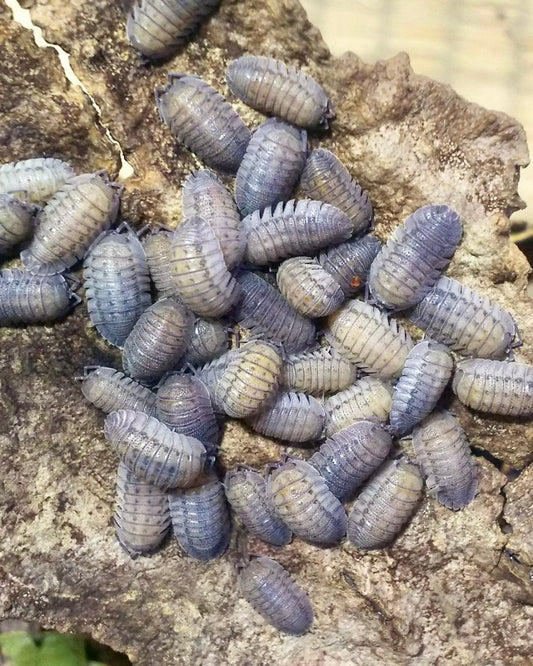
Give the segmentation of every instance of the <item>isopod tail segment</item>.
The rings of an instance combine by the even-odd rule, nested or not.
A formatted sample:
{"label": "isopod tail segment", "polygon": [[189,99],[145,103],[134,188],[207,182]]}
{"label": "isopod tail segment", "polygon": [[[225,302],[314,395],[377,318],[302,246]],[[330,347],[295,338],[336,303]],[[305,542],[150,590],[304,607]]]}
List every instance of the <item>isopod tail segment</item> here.
{"label": "isopod tail segment", "polygon": [[325,111],[323,115],[320,120],[319,125],[321,129],[328,130],[329,128],[329,121],[335,119],[336,113],[331,100],[328,97]]}

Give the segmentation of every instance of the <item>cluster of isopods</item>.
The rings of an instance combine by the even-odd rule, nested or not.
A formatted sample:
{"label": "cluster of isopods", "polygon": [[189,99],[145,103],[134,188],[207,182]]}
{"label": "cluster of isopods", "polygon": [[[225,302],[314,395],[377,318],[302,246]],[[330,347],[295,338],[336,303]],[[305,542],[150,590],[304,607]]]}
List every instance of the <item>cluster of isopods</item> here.
{"label": "cluster of isopods", "polygon": [[[498,414],[533,415],[533,367],[504,360],[519,340],[514,318],[500,306],[442,274],[461,240],[462,222],[448,205],[425,205],[407,218],[383,247],[371,231],[373,216],[369,198],[334,154],[322,148],[308,154],[306,129],[324,129],[335,114],[322,87],[308,75],[271,58],[246,56],[231,62],[226,75],[230,91],[250,106],[271,117],[251,133],[232,106],[209,84],[189,74],[169,74],[167,85],[154,91],[160,115],[177,139],[208,166],[235,177],[234,197],[215,173],[204,169],[191,174],[182,186],[183,222],[177,229],[151,228],[139,236],[124,222],[112,231],[122,190],[103,172],[76,176],[66,163],[48,159],[29,160],[0,167],[0,248],[5,255],[24,242],[21,258],[25,271],[3,271],[0,278],[0,324],[7,325],[48,321],[64,316],[77,299],[71,288],[74,280],[61,274],[82,259],[88,315],[101,337],[122,350],[122,369],[86,367],[81,386],[85,398],[107,414],[103,432],[119,459],[115,521],[118,541],[133,558],[157,550],[171,528],[186,554],[203,561],[223,555],[230,542],[230,506],[241,528],[275,547],[287,544],[294,535],[313,544],[332,545],[345,538],[359,549],[382,549],[392,542],[416,510],[425,481],[429,492],[450,509],[458,510],[474,499],[478,473],[463,429],[452,414],[436,407],[453,374],[453,392],[469,407]],[[238,580],[243,596],[277,629],[300,636],[311,628],[314,613],[306,595],[279,563],[267,557],[242,557]],[[320,445],[306,461],[289,455],[267,467],[266,476],[243,463],[227,472],[223,483],[217,473],[220,421],[226,416],[242,419],[256,432],[293,444]],[[145,7],[172,10],[172,3],[136,2],[127,25],[134,46],[151,58],[167,55],[199,19],[169,34],[151,17]],[[394,316],[400,311],[427,335],[416,346]],[[229,329],[237,325],[246,342],[229,350]],[[296,186],[310,199],[292,200]],[[396,445],[394,440],[410,435],[412,444]],[[467,357],[455,363],[450,350]],[[365,301],[356,297],[366,287]],[[158,298],[152,305],[152,284]]]}

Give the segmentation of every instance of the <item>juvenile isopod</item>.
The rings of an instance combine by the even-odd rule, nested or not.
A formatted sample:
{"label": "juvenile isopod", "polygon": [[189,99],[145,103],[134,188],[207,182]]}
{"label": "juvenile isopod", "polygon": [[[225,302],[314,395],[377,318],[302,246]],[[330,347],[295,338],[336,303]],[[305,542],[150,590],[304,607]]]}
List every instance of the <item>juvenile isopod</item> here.
{"label": "juvenile isopod", "polygon": [[212,472],[207,474],[202,484],[191,488],[173,490],[169,495],[169,504],[174,534],[178,542],[188,555],[202,561],[207,561],[222,555],[228,547],[230,535],[230,518],[223,485]]}
{"label": "juvenile isopod", "polygon": [[285,360],[282,371],[281,383],[287,390],[298,391],[313,395],[321,395],[325,393],[335,393],[348,387],[356,381],[357,368],[344,357],[330,347],[322,347],[313,351],[307,351],[288,356]]}
{"label": "juvenile isopod", "polygon": [[268,557],[262,556],[251,558],[250,562],[240,570],[238,581],[239,588],[245,600],[273,626],[280,631],[287,634],[298,636],[305,634],[311,628],[313,621],[313,610],[309,599],[305,593],[297,584],[290,575],[280,564]]}
{"label": "juvenile isopod", "polygon": [[243,216],[290,199],[304,166],[307,153],[307,133],[276,118],[270,118],[258,127],[253,135],[247,147],[236,175],[235,188],[235,200],[240,211]]}
{"label": "juvenile isopod", "polygon": [[381,248],[380,240],[370,234],[368,234],[359,239],[353,239],[330,248],[320,253],[319,261],[322,266],[337,282],[347,297],[357,293],[366,284],[369,270],[371,265]]}
{"label": "juvenile isopod", "polygon": [[391,544],[417,509],[422,493],[423,481],[418,467],[402,458],[388,461],[363,489],[353,505],[348,520],[348,539],[356,547],[365,550],[382,549]]}
{"label": "juvenile isopod", "polygon": [[461,354],[485,358],[502,358],[510,349],[517,334],[517,325],[512,315],[495,302],[491,302],[487,297],[448,277],[442,276],[420,302],[407,313],[410,320],[425,331],[427,336],[448,346]]}
{"label": "juvenile isopod", "polygon": [[280,546],[288,544],[292,537],[291,531],[283,522],[267,499],[265,479],[257,472],[244,464],[240,464],[226,473],[224,484],[227,498],[229,503],[248,531],[251,534],[270,544]]}
{"label": "juvenile isopod", "polygon": [[309,464],[316,468],[325,481],[329,489],[341,502],[345,502],[352,498],[355,492],[364,481],[373,474],[386,458],[392,446],[392,438],[379,424],[368,421],[359,421],[337,432],[324,442],[316,453],[308,460]]}
{"label": "juvenile isopod", "polygon": [[123,462],[119,462],[116,485],[116,500],[114,520],[117,539],[126,552],[133,558],[139,555],[148,555],[157,550],[165,538],[170,528],[170,515],[167,496],[165,492],[134,475]]}
{"label": "juvenile isopod", "polygon": [[366,371],[387,378],[400,376],[407,356],[413,345],[411,338],[396,320],[390,318],[376,307],[359,300],[351,300],[329,317],[326,329],[326,336],[330,344],[351,361]]}
{"label": "juvenile isopod", "polygon": [[453,510],[461,509],[472,501],[476,493],[478,482],[477,464],[471,453],[466,435],[460,423],[447,411],[435,411],[414,428],[412,439],[415,456],[425,478],[428,491],[437,498],[440,503]]}
{"label": "juvenile isopod", "polygon": [[185,353],[180,362],[182,366],[187,364],[194,365],[201,365],[223,354],[229,348],[228,327],[223,321],[209,319],[197,318],[191,333],[191,337]]}
{"label": "juvenile isopod", "polygon": [[293,308],[301,314],[312,318],[325,316],[337,310],[344,301],[344,293],[339,285],[322,267],[317,259],[309,257],[294,257],[284,261],[279,267],[277,273],[277,283],[281,293]]}
{"label": "juvenile isopod", "polygon": [[7,194],[0,194],[0,256],[8,254],[23,241],[30,236],[33,230],[34,217],[39,208],[33,205]]}
{"label": "juvenile isopod", "polygon": [[171,256],[172,252],[172,239],[174,234],[174,230],[163,228],[159,228],[150,233],[145,234],[141,240],[144,249],[151,279],[157,291],[158,297],[162,298],[177,295],[177,288],[173,277],[172,270]]}
{"label": "juvenile isopod", "polygon": [[154,382],[158,380],[168,371],[172,370],[177,364],[188,344],[193,324],[193,318],[190,312],[178,299],[166,298],[157,302],[145,310],[136,323],[124,344],[122,357],[124,370],[135,379],[147,382]]}
{"label": "juvenile isopod", "polygon": [[413,347],[407,357],[403,371],[395,387],[390,414],[390,424],[391,430],[397,437],[410,432],[414,426],[431,413],[450,379],[453,369],[453,362],[450,352],[446,346],[430,340],[424,340]]}
{"label": "juvenile isopod", "polygon": [[236,111],[215,89],[198,77],[194,75],[170,73],[167,77],[167,85],[155,88],[155,99],[162,121],[166,123],[175,137],[209,166],[226,172],[235,173],[239,167],[251,136],[250,132]]}
{"label": "juvenile isopod", "polygon": [[132,6],[127,19],[126,32],[128,39],[133,47],[147,58],[154,60],[168,57],[182,45],[190,35],[212,12],[218,5],[220,0],[133,0]]}
{"label": "juvenile isopod", "polygon": [[190,436],[182,435],[171,430],[157,419],[144,413],[127,410],[119,410],[111,413],[106,417],[104,425],[104,435],[121,461],[137,476],[163,490],[179,487],[184,488],[193,486],[201,475],[206,457],[206,450],[200,441]]}
{"label": "juvenile isopod", "polygon": [[402,310],[410,307],[422,300],[435,284],[443,269],[447,266],[461,239],[462,227],[460,216],[451,208],[445,205],[427,205],[417,210],[398,227],[372,263],[368,282],[371,295],[379,306],[397,310]]}
{"label": "juvenile isopod", "polygon": [[220,244],[226,265],[230,270],[236,267],[242,260],[246,243],[245,237],[241,227],[240,215],[232,196],[217,176],[208,170],[199,170],[190,175],[185,181],[182,191],[182,205],[184,219],[199,217],[205,220],[209,225]]}
{"label": "juvenile isopod", "polygon": [[296,536],[315,544],[330,545],[340,541],[346,533],[346,514],[341,503],[328,488],[324,480],[314,467],[301,460],[289,458],[270,470],[267,480],[267,496],[280,517]]}
{"label": "juvenile isopod", "polygon": [[89,249],[84,261],[83,268],[87,299],[87,309],[92,322],[102,337],[114,346],[122,346],[142,313],[151,305],[150,282],[148,267],[143,247],[134,232],[124,224],[115,231],[104,232]]}
{"label": "juvenile isopod", "polygon": [[323,405],[314,398],[303,393],[282,392],[265,408],[260,412],[247,419],[247,423],[257,432],[268,437],[272,437],[291,442],[302,442],[314,441],[321,438],[326,417]]}
{"label": "juvenile isopod", "polygon": [[19,192],[24,194],[31,203],[43,204],[59,190],[67,181],[75,176],[75,172],[68,163],[54,158],[34,158],[10,163],[0,166],[0,193],[12,193]]}
{"label": "juvenile isopod", "polygon": [[15,269],[2,269],[0,273],[0,326],[8,326],[22,324],[30,324],[47,323],[62,318],[81,300],[72,290],[64,275],[55,275],[41,276]]}
{"label": "juvenile isopod", "polygon": [[35,233],[28,247],[21,254],[22,263],[27,269],[40,274],[51,274],[60,272],[70,267],[83,257],[88,248],[101,232],[109,228],[113,223],[117,214],[123,186],[110,181],[107,172],[101,171],[95,173],[78,176],[66,182],[55,194],[38,215]]}
{"label": "juvenile isopod", "polygon": [[352,177],[342,162],[329,150],[320,148],[312,151],[308,158],[301,176],[300,183],[303,190],[307,196],[330,204],[344,212],[351,220],[353,233],[360,233],[369,227],[373,220],[372,205],[368,195]]}
{"label": "juvenile isopod", "polygon": [[520,363],[482,359],[468,359],[457,363],[452,385],[452,389],[462,403],[476,410],[509,416],[522,416],[529,417],[533,416],[533,366]]}
{"label": "juvenile isopod", "polygon": [[226,75],[228,86],[233,93],[251,107],[267,115],[277,116],[292,124],[307,128],[320,127],[327,130],[330,121],[335,115],[331,101],[327,96],[323,88],[310,76],[293,66],[287,66],[284,62],[263,56],[242,56],[229,64]]}
{"label": "juvenile isopod", "polygon": [[279,202],[276,206],[254,211],[243,219],[242,225],[246,238],[245,260],[252,265],[266,265],[291,256],[312,254],[321,249],[348,239],[352,232],[351,222],[346,215],[331,205],[311,200]]}
{"label": "juvenile isopod", "polygon": [[82,378],[81,391],[86,399],[98,408],[107,413],[120,410],[130,410],[144,413],[155,416],[156,408],[156,395],[148,388],[138,383],[114,368],[104,367],[86,367]]}

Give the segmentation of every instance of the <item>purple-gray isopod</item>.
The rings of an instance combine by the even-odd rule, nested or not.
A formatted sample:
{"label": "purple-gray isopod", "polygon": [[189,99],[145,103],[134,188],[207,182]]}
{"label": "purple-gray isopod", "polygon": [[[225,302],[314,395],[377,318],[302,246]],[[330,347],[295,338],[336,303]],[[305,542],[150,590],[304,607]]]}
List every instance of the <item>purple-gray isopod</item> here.
{"label": "purple-gray isopod", "polygon": [[341,503],[328,488],[325,481],[315,468],[306,462],[292,458],[288,458],[269,471],[267,479],[267,496],[282,520],[298,537],[316,544],[330,545],[339,541],[346,535],[346,513]]}
{"label": "purple-gray isopod", "polygon": [[155,286],[159,298],[178,295],[177,288],[172,273],[171,253],[172,251],[172,239],[174,235],[174,230],[162,227],[158,228],[143,236],[141,241],[144,249],[151,279]]}
{"label": "purple-gray isopod", "polygon": [[445,388],[452,374],[453,368],[453,361],[449,349],[440,343],[429,340],[423,340],[412,348],[408,355],[401,375],[398,382],[395,386],[390,414],[390,424],[391,430],[397,437],[410,433],[414,426],[431,413]]}
{"label": "purple-gray isopod", "polygon": [[282,392],[260,412],[248,418],[247,422],[253,430],[263,435],[280,439],[285,441],[301,443],[318,440],[322,435],[326,416],[323,405],[313,397],[303,393],[287,392]]}
{"label": "purple-gray isopod", "polygon": [[228,325],[222,321],[210,319],[197,318],[192,329],[190,341],[184,354],[180,362],[181,367],[187,364],[194,365],[200,365],[216,358],[225,352],[229,348]]}
{"label": "purple-gray isopod", "polygon": [[140,412],[155,416],[156,408],[156,395],[148,388],[126,376],[122,372],[109,367],[86,367],[84,371],[84,375],[81,386],[81,391],[86,399],[98,408],[107,413],[125,409]]}
{"label": "purple-gray isopod", "polygon": [[369,227],[373,220],[372,205],[368,195],[352,177],[342,162],[329,150],[320,148],[312,151],[308,158],[301,176],[300,184],[306,195],[313,199],[319,200],[335,206],[346,214],[351,220],[353,233],[360,233]]}
{"label": "purple-gray isopod", "polygon": [[387,462],[363,489],[353,505],[348,520],[347,538],[356,547],[365,550],[381,549],[390,545],[416,510],[422,495],[423,481],[418,467],[405,459],[399,458]]}
{"label": "purple-gray isopod", "polygon": [[414,428],[412,438],[414,454],[425,478],[428,490],[441,504],[456,511],[469,504],[475,496],[478,484],[477,464],[471,453],[466,435],[460,423],[447,411],[435,411]]}
{"label": "purple-gray isopod", "polygon": [[0,194],[0,256],[8,254],[23,241],[30,236],[33,230],[35,213],[39,210],[37,206],[26,202],[7,194]]}
{"label": "purple-gray isopod", "polygon": [[281,546],[289,543],[292,537],[291,531],[283,522],[267,499],[265,479],[257,472],[244,464],[240,464],[226,473],[224,484],[227,498],[232,508],[245,526],[249,533],[272,545]]}
{"label": "purple-gray isopod", "polygon": [[321,86],[310,76],[293,66],[287,66],[284,62],[263,56],[242,56],[229,64],[226,75],[228,86],[233,93],[251,107],[267,115],[277,116],[295,125],[308,128],[320,127],[324,129],[328,128],[329,122],[335,115],[331,101]]}
{"label": "purple-gray isopod", "polygon": [[42,204],[52,197],[67,181],[75,176],[75,172],[69,164],[56,158],[34,158],[10,163],[0,166],[0,193],[13,193],[17,192],[24,193],[28,200],[33,203]]}
{"label": "purple-gray isopod", "polygon": [[366,284],[369,270],[371,265],[381,248],[381,242],[370,233],[359,239],[353,239],[330,248],[320,253],[319,260],[322,266],[337,282],[347,297],[356,293]]}
{"label": "purple-gray isopod", "polygon": [[144,413],[127,410],[116,410],[107,416],[104,423],[104,435],[121,461],[136,475],[163,490],[179,487],[184,488],[193,486],[199,478],[204,467],[206,456],[205,448],[200,441],[190,436],[182,435],[171,430],[157,419]]}
{"label": "purple-gray isopod", "polygon": [[227,352],[198,368],[194,371],[196,375],[206,387],[209,393],[214,410],[220,414],[225,414],[222,404],[219,404],[216,399],[217,389],[220,379],[230,363],[238,353],[238,350],[228,350]]}
{"label": "purple-gray isopod", "polygon": [[167,77],[167,85],[155,88],[155,99],[162,121],[166,123],[175,137],[209,166],[226,172],[235,173],[239,167],[250,139],[250,132],[240,117],[230,104],[213,88],[199,77],[194,75],[170,73]]}
{"label": "purple-gray isopod", "polygon": [[319,449],[308,461],[322,476],[331,492],[342,502],[348,501],[363,482],[372,475],[387,457],[392,445],[392,438],[379,424],[368,421],[359,421],[337,432],[324,442]]}
{"label": "purple-gray isopod", "polygon": [[322,347],[316,350],[301,352],[285,358],[282,370],[281,383],[287,389],[320,396],[325,393],[335,393],[348,387],[356,381],[357,368],[338,352],[330,347]]}
{"label": "purple-gray isopod", "polygon": [[139,555],[147,555],[157,550],[165,538],[170,528],[170,515],[167,496],[165,492],[133,474],[124,463],[119,462],[117,474],[116,489],[116,500],[114,520],[117,539],[126,552],[133,558]]}
{"label": "purple-gray isopod", "polygon": [[495,302],[491,302],[487,297],[448,277],[442,275],[425,297],[407,314],[413,323],[424,330],[427,336],[448,346],[461,354],[487,358],[501,358],[508,353],[517,334],[517,325],[512,315]]}
{"label": "purple-gray isopod", "polygon": [[270,118],[259,126],[251,138],[236,175],[235,188],[235,200],[240,211],[243,216],[290,199],[305,163],[307,152],[307,135],[305,131],[290,125],[276,118]]}
{"label": "purple-gray isopod", "polygon": [[371,295],[379,306],[397,310],[402,310],[417,304],[429,292],[452,257],[461,239],[462,225],[460,215],[447,205],[427,205],[417,210],[398,227],[377,256],[371,266],[368,283]]}
{"label": "purple-gray isopod", "polygon": [[239,589],[246,601],[274,627],[284,633],[298,636],[306,633],[311,628],[313,621],[313,609],[308,597],[283,567],[275,561],[265,556],[251,558],[250,562],[240,571],[238,578]]}
{"label": "purple-gray isopod", "polygon": [[21,254],[22,263],[27,269],[40,274],[51,274],[60,272],[70,267],[83,257],[88,248],[101,232],[109,228],[113,223],[117,214],[123,186],[110,181],[107,172],[101,171],[90,174],[84,174],[67,181],[55,194],[38,215],[35,233],[28,247]]}

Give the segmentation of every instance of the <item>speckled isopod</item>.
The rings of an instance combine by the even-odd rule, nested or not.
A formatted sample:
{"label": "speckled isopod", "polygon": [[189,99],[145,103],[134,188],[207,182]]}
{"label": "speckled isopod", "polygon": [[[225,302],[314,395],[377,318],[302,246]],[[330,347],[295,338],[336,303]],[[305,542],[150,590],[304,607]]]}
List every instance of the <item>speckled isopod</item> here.
{"label": "speckled isopod", "polygon": [[228,348],[229,344],[228,331],[228,327],[223,321],[198,318],[195,322],[191,333],[191,337],[185,353],[180,361],[180,365],[198,365],[203,364],[223,354]]}
{"label": "speckled isopod", "polygon": [[370,234],[368,234],[359,239],[353,239],[330,248],[320,253],[319,261],[322,266],[337,282],[347,297],[356,293],[366,284],[369,270],[371,265],[381,248],[380,240]]}
{"label": "speckled isopod", "polygon": [[274,400],[267,407],[257,414],[247,419],[247,423],[257,432],[263,435],[276,438],[290,442],[305,442],[317,440],[322,436],[326,416],[323,405],[314,398],[303,393],[283,392],[278,394]]}
{"label": "speckled isopod", "polygon": [[32,233],[35,213],[39,210],[38,207],[7,194],[0,194],[0,256],[8,254]]}
{"label": "speckled isopod", "polygon": [[130,410],[144,413],[155,416],[156,406],[156,395],[148,388],[138,383],[114,368],[104,367],[86,367],[84,371],[84,375],[81,386],[81,391],[86,399],[98,408],[107,413],[120,410]]}
{"label": "speckled isopod", "polygon": [[325,393],[334,393],[350,386],[355,381],[357,368],[338,352],[329,347],[322,347],[313,351],[307,351],[288,356],[284,361],[281,380],[282,385],[289,390],[302,392],[313,395],[321,395]]}
{"label": "speckled isopod", "polygon": [[228,172],[235,173],[239,167],[250,139],[250,132],[238,114],[215,89],[198,77],[186,74],[170,73],[167,77],[167,85],[155,88],[156,102],[162,121],[166,123],[175,137],[209,166]]}
{"label": "speckled isopod", "polygon": [[272,625],[278,630],[288,634],[299,636],[309,631],[313,622],[313,610],[308,597],[282,566],[270,558],[263,556],[253,558],[240,572],[238,578],[239,589],[246,601]]}
{"label": "speckled isopod", "polygon": [[68,163],[54,158],[34,158],[10,163],[0,166],[0,193],[13,193],[18,192],[23,193],[31,203],[43,204],[59,190],[67,181],[75,176],[75,172]]}
{"label": "speckled isopod", "polygon": [[172,239],[174,234],[174,230],[163,228],[158,228],[143,236],[141,241],[143,245],[151,279],[155,286],[158,297],[162,298],[177,295],[177,287],[173,278],[171,258],[172,248]]}

